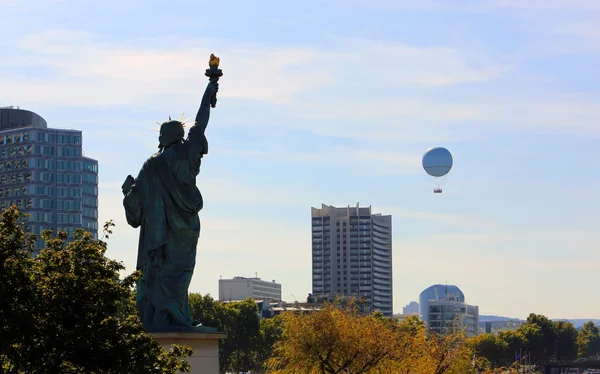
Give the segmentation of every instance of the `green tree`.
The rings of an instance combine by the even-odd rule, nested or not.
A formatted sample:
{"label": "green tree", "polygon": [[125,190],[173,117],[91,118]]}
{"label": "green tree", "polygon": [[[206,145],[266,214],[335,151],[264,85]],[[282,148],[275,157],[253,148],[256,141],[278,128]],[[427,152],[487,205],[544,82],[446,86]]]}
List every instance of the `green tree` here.
{"label": "green tree", "polygon": [[272,356],[274,345],[281,339],[283,331],[283,318],[280,316],[276,316],[271,318],[265,318],[261,319],[259,324],[260,332],[257,344],[256,345],[256,359],[253,371],[261,372],[267,362]]}
{"label": "green tree", "polygon": [[554,324],[554,331],[556,335],[555,352],[555,359],[559,361],[563,361],[576,360],[578,351],[577,343],[578,331],[571,322],[561,321],[556,321]]}
{"label": "green tree", "polygon": [[206,326],[212,327],[216,327],[222,330],[220,305],[216,305],[215,300],[208,294],[203,296],[198,293],[189,293],[189,302],[191,314],[194,319]]}
{"label": "green tree", "polygon": [[236,372],[248,371],[255,366],[256,358],[256,348],[259,338],[259,321],[258,308],[256,302],[249,298],[239,302],[224,303],[223,305],[225,330],[228,334],[228,338],[220,341],[220,349],[223,354],[221,361],[221,366],[224,370]]}
{"label": "green tree", "polygon": [[471,338],[467,340],[467,343],[471,349],[475,352],[478,357],[485,357],[490,365],[490,367],[497,367],[504,366],[511,363],[514,356],[511,359],[511,355],[508,342],[507,342],[500,336],[492,334],[483,334]]}
{"label": "green tree", "polygon": [[578,355],[579,357],[588,358],[595,356],[600,355],[600,329],[591,321],[586,322],[579,332],[577,337]]}
{"label": "green tree", "polygon": [[[528,336],[533,338],[534,340],[536,336],[542,336],[538,326],[529,326],[529,328],[524,330],[519,329],[517,330],[509,330],[498,332],[498,339],[506,344],[506,358],[503,365],[509,366],[515,361],[516,353],[519,352],[532,350],[529,341]],[[529,335],[525,335],[524,331]]]}
{"label": "green tree", "polygon": [[557,338],[553,322],[545,316],[537,314],[531,313],[524,324],[519,327],[519,331],[521,331],[528,341],[528,348],[531,350],[533,358],[537,363],[542,364],[549,362],[556,354],[556,344]]}
{"label": "green tree", "polygon": [[0,287],[2,298],[0,305],[0,373],[174,373],[180,370],[189,370],[189,366],[184,360],[191,352],[189,348],[175,347],[169,352],[165,351],[152,336],[143,330],[136,308],[132,302],[133,288],[137,273],[122,280],[118,273],[124,269],[124,265],[106,257],[106,243],[93,239],[91,234],[78,230],[72,243],[65,243],[66,234],[60,233],[53,239],[49,231],[42,234],[48,246],[35,257],[31,257],[35,237],[23,232],[20,213],[14,206],[2,213],[0,228]]}
{"label": "green tree", "polygon": [[260,341],[260,334],[258,308],[255,300],[247,299],[242,301],[225,303],[214,300],[210,295],[190,294],[190,307],[193,318],[207,326],[217,327],[221,331],[227,333],[227,338],[219,341],[220,367],[222,372],[232,371],[234,372],[247,371],[263,365],[258,358],[258,349]]}

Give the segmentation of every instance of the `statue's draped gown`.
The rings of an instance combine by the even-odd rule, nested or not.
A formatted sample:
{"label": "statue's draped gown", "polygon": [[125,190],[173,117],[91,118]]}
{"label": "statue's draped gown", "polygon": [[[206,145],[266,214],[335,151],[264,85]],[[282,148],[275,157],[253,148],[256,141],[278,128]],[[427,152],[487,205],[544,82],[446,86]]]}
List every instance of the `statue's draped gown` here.
{"label": "statue's draped gown", "polygon": [[[187,140],[171,145],[149,158],[144,164],[131,190],[124,196],[124,205],[128,223],[135,228],[141,226],[137,262],[137,269],[142,271],[142,277],[138,282],[136,303],[144,326],[148,329],[155,330],[191,327],[192,323],[188,300],[188,289],[195,265],[196,248],[200,232],[200,223],[198,215],[203,206],[203,200],[200,192],[196,186],[196,181],[204,149],[204,133],[200,127],[192,126],[189,131]],[[182,318],[173,318],[174,313]]]}

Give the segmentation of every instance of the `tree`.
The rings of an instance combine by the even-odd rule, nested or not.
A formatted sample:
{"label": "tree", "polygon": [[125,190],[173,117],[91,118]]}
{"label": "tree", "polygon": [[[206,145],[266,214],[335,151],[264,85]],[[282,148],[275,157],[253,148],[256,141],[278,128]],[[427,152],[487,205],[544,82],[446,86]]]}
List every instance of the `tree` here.
{"label": "tree", "polygon": [[258,350],[260,346],[260,333],[258,309],[256,302],[252,299],[248,299],[238,302],[223,303],[215,300],[209,295],[192,294],[189,297],[192,317],[207,326],[215,327],[228,334],[227,338],[219,341],[220,367],[222,372],[231,371],[235,372],[246,371],[263,366],[258,357]]}
{"label": "tree", "polygon": [[490,367],[497,367],[504,366],[511,363],[514,358],[511,353],[508,342],[504,340],[502,335],[487,334],[484,334],[467,339],[467,345],[480,357],[485,357]]}
{"label": "tree", "polygon": [[[519,329],[517,330],[507,330],[499,332],[497,336],[498,336],[499,341],[506,345],[506,353],[505,364],[507,365],[514,361],[515,357],[515,353],[522,351],[529,351],[530,349],[529,341],[525,334],[523,329]],[[539,333],[539,327],[535,326],[536,327],[529,326],[531,328],[525,330],[529,337]]]}
{"label": "tree", "polygon": [[0,224],[0,288],[3,298],[0,307],[0,373],[174,373],[180,370],[189,370],[189,366],[183,359],[192,352],[189,348],[175,346],[170,352],[165,351],[152,336],[143,330],[132,296],[137,273],[122,279],[118,272],[124,269],[123,265],[105,256],[106,243],[92,238],[91,234],[76,230],[74,242],[66,243],[66,233],[58,233],[54,239],[49,231],[43,234],[47,246],[37,256],[31,257],[35,235],[25,235],[20,221],[22,217],[14,206],[3,212]]}
{"label": "tree", "polygon": [[235,372],[248,371],[254,366],[255,360],[255,349],[258,342],[259,334],[259,323],[258,308],[256,302],[249,298],[242,301],[223,304],[223,322],[225,330],[228,334],[228,338],[220,341],[220,350],[223,354],[221,361],[221,366],[222,370]]}
{"label": "tree", "polygon": [[472,357],[473,353],[466,344],[466,338],[464,332],[460,331],[456,331],[451,333],[447,333],[442,335],[434,334],[430,334],[427,344],[423,347],[428,355],[428,362],[431,362],[431,369],[423,371],[424,372],[435,374],[450,374],[454,373],[458,374],[469,373],[473,368]]}
{"label": "tree", "polygon": [[[531,313],[528,317],[525,324],[521,325],[519,329],[527,330],[527,334],[524,334],[528,340],[530,348],[534,357],[538,363],[548,363],[556,354],[556,340],[557,338],[553,322],[545,316],[537,314]],[[528,328],[534,326],[539,327],[539,332],[529,329]]]}
{"label": "tree", "polygon": [[272,356],[274,345],[281,339],[283,331],[283,318],[279,316],[276,316],[271,318],[263,318],[260,322],[260,332],[259,343],[257,347],[257,367],[254,368],[257,371],[263,368],[265,364]]}
{"label": "tree", "polygon": [[320,310],[309,313],[299,313],[287,312],[281,315],[283,326],[281,340],[275,343],[273,355],[268,361],[267,368],[269,373],[357,373],[468,373],[472,368],[470,361],[470,352],[459,335],[429,337],[423,324],[411,318],[400,323],[395,320],[378,315],[360,315],[352,304],[343,309],[329,303]]}
{"label": "tree", "polygon": [[590,322],[585,323],[579,332],[577,337],[578,355],[579,357],[588,358],[595,356],[600,355],[600,329],[592,321],[588,321]]}
{"label": "tree", "polygon": [[555,352],[555,359],[559,361],[571,361],[576,359],[578,351],[577,343],[578,331],[571,322],[561,321],[557,321],[553,323],[554,331],[556,335]]}
{"label": "tree", "polygon": [[[366,317],[362,318],[351,311],[343,311],[330,304],[321,310],[307,314],[287,313],[283,315],[284,321],[282,340],[275,344],[274,356],[270,360],[268,366],[274,373],[329,373],[350,372],[358,374],[367,373],[382,363],[385,358],[391,356],[395,339],[379,318],[373,317]],[[381,332],[379,336],[374,335],[377,331]]]}

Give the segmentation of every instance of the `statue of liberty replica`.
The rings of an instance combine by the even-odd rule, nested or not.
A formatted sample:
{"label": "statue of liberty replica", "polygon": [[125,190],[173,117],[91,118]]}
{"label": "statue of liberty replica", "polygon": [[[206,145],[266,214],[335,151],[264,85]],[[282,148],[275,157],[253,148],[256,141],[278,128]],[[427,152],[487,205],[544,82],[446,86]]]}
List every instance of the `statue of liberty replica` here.
{"label": "statue of liberty replica", "polygon": [[194,123],[189,129],[187,138],[184,138],[184,123],[179,120],[170,120],[160,125],[159,150],[146,161],[135,179],[129,174],[122,187],[124,198],[123,202],[128,224],[135,228],[140,227],[140,233],[136,268],[143,274],[137,282],[137,296],[136,303],[144,328],[149,331],[206,331],[215,329],[203,327],[192,319],[188,299],[188,290],[194,270],[200,229],[199,211],[203,208],[202,196],[196,185],[202,158],[209,151],[205,132],[211,111],[216,105],[216,94],[218,90],[218,80],[222,73],[218,67],[219,59],[212,54],[205,75],[210,78]]}

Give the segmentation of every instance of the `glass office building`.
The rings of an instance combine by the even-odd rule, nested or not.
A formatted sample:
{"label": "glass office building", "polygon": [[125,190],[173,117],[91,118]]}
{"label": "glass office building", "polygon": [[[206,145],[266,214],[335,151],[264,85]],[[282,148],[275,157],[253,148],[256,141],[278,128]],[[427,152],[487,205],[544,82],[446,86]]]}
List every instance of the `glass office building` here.
{"label": "glass office building", "polygon": [[[25,230],[38,235],[44,230],[65,231],[71,239],[76,228],[82,228],[91,233],[97,238],[98,228],[98,161],[83,155],[82,144],[82,132],[77,130],[57,129],[49,128],[46,121],[36,113],[12,107],[1,107],[0,112],[0,209],[4,210],[14,204],[23,212],[28,214]],[[43,240],[39,239],[37,245],[38,250],[44,247]]]}
{"label": "glass office building", "polygon": [[469,336],[473,336],[478,334],[478,327],[479,321],[478,306],[466,304],[463,292],[456,285],[445,285],[437,284],[429,287],[422,292],[419,297],[419,312],[427,327],[431,331],[442,334],[464,329]]}

